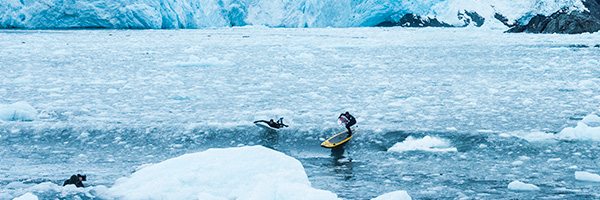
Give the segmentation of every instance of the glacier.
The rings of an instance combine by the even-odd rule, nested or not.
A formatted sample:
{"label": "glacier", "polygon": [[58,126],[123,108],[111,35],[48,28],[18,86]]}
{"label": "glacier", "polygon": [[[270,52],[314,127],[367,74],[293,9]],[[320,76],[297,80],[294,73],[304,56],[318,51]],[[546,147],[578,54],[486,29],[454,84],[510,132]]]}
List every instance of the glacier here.
{"label": "glacier", "polygon": [[398,0],[333,0],[329,1],[311,0],[116,0],[112,1],[96,0],[0,0],[0,28],[48,29],[95,28],[124,29],[173,29],[242,26],[249,25],[275,27],[349,27],[374,26],[384,22],[396,22],[407,13],[438,20],[454,26],[467,26],[471,20],[464,12],[476,12],[486,20],[484,26],[493,28],[506,27],[500,21],[494,19],[497,12],[509,20],[523,24],[537,14],[549,15],[563,8],[575,10],[585,10],[582,0],[525,0],[521,1],[501,0],[428,0],[420,1]]}

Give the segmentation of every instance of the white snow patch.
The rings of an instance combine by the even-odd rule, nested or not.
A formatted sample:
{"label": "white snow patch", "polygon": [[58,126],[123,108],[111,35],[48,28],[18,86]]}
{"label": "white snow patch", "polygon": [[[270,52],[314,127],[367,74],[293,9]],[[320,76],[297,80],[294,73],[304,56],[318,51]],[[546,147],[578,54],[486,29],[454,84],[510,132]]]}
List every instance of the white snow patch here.
{"label": "white snow patch", "polygon": [[582,181],[595,182],[600,182],[600,175],[583,171],[577,171],[576,170],[575,175],[576,180]]}
{"label": "white snow patch", "polygon": [[400,191],[389,192],[372,199],[373,200],[412,200],[411,196],[409,195],[407,191],[402,190],[398,190]]}
{"label": "white snow patch", "polygon": [[4,105],[0,104],[0,120],[11,121],[32,121],[36,119],[37,117],[37,110],[34,108],[28,103],[23,101],[18,101],[20,102],[12,103],[14,104]]}
{"label": "white snow patch", "polygon": [[247,147],[216,149],[210,149],[202,152],[187,154],[145,167],[128,177],[118,179],[113,187],[108,190],[116,197],[126,199],[257,199],[338,199],[334,193],[327,191],[312,188],[302,165],[299,161],[282,153],[260,146],[249,146]]}
{"label": "white snow patch", "polygon": [[508,184],[508,189],[512,190],[521,191],[530,191],[541,190],[536,185],[532,184],[523,183],[523,182],[515,180]]}
{"label": "white snow patch", "polygon": [[29,192],[27,193],[26,193],[18,197],[13,199],[14,200],[38,200],[39,198],[35,195]]}
{"label": "white snow patch", "polygon": [[388,149],[388,152],[395,152],[414,151],[418,151],[441,152],[456,152],[457,150],[456,148],[451,146],[450,142],[444,139],[432,136],[426,136],[422,138],[415,138],[409,135],[403,142],[399,142],[394,145]]}

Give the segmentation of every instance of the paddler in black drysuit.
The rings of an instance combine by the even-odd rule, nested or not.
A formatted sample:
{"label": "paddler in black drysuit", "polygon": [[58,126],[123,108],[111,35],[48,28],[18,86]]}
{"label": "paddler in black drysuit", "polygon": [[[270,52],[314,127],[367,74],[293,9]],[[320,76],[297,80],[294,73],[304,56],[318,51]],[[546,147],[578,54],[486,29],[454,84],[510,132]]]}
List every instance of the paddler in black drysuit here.
{"label": "paddler in black drysuit", "polygon": [[78,174],[76,175],[72,175],[69,180],[65,180],[63,186],[70,185],[68,184],[73,184],[77,187],[84,187],[82,181],[86,181],[86,175],[82,175]]}
{"label": "paddler in black drysuit", "polygon": [[345,128],[346,127],[348,132],[348,136],[350,136],[352,135],[351,126],[355,125],[356,123],[356,119],[347,111],[344,113],[340,114],[339,118],[343,116],[348,120],[345,124]]}
{"label": "paddler in black drysuit", "polygon": [[285,125],[283,122],[283,117],[281,118],[276,122],[272,119],[268,120],[270,121],[263,120],[259,120],[254,122],[255,123],[259,122],[263,122],[270,126],[270,127],[278,129],[284,127],[288,127],[288,125]]}

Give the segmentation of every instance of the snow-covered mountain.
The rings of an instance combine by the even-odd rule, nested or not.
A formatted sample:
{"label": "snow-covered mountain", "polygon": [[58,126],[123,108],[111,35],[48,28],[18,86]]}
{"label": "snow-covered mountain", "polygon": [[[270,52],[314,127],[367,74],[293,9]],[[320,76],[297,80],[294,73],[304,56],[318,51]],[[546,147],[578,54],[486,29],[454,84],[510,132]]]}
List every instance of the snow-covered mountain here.
{"label": "snow-covered mountain", "polygon": [[273,27],[330,27],[383,26],[467,26],[471,25],[506,29],[505,24],[525,24],[537,14],[547,16],[562,9],[585,11],[584,0],[425,0],[418,1],[406,0],[242,0],[63,0],[2,0],[0,4],[0,28],[52,29],[73,28],[114,28],[118,29],[137,28],[145,28],[158,29],[219,27],[253,25]]}

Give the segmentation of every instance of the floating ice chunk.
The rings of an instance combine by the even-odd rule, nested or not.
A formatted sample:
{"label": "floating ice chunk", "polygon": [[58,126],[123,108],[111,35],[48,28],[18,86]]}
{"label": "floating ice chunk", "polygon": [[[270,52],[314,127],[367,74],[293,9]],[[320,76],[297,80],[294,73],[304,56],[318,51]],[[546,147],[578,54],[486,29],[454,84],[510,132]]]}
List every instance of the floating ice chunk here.
{"label": "floating ice chunk", "polygon": [[546,161],[548,162],[556,162],[561,161],[561,158],[551,158]]}
{"label": "floating ice chunk", "polygon": [[576,127],[568,127],[564,129],[556,136],[561,139],[572,140],[591,140],[600,141],[600,117],[595,114],[590,114],[582,119],[582,120],[578,122]]}
{"label": "floating ice chunk", "polygon": [[523,183],[523,182],[515,180],[508,184],[508,189],[512,190],[521,191],[530,191],[541,190],[536,185],[532,184]]}
{"label": "floating ice chunk", "polygon": [[449,142],[444,139],[438,138],[439,137],[426,136],[422,138],[413,138],[411,135],[402,142],[397,143],[387,150],[390,152],[394,152],[415,151],[419,151],[442,152],[456,152],[457,150],[456,148],[451,146]]}
{"label": "floating ice chunk", "polygon": [[118,90],[114,89],[115,88],[111,88],[107,90],[107,93],[110,94],[115,94],[119,93]]}
{"label": "floating ice chunk", "polygon": [[83,131],[78,137],[78,139],[87,139],[89,137],[90,133],[86,131]]}
{"label": "floating ice chunk", "polygon": [[446,130],[449,131],[457,131],[459,130],[455,127],[447,127]]}
{"label": "floating ice chunk", "polygon": [[232,66],[236,64],[232,62],[231,61],[214,57],[200,58],[193,55],[189,57],[187,61],[180,61],[168,63],[167,64],[171,66],[182,67],[201,67],[220,66]]}
{"label": "floating ice chunk", "polygon": [[411,196],[407,192],[403,190],[398,190],[400,191],[389,192],[372,199],[373,200],[412,200]]}
{"label": "floating ice chunk", "polygon": [[538,131],[533,131],[535,132],[518,132],[512,133],[510,134],[514,136],[531,142],[536,142],[551,141],[555,139],[556,139],[555,134],[551,133],[542,132]]}
{"label": "floating ice chunk", "polygon": [[597,127],[600,126],[600,116],[599,116],[596,114],[589,114],[581,120],[584,123],[589,126]]}
{"label": "floating ice chunk", "polygon": [[312,188],[302,165],[299,161],[282,153],[260,146],[249,146],[236,148],[212,149],[202,152],[187,154],[145,167],[125,178],[118,179],[113,187],[109,189],[110,193],[117,198],[130,199],[260,199],[338,199],[334,193],[327,191]]}
{"label": "floating ice chunk", "polygon": [[590,114],[583,118],[582,120],[578,122],[576,127],[569,127],[565,128],[560,132],[556,134],[551,133],[539,132],[535,132],[521,133],[519,132],[515,133],[511,133],[510,135],[524,139],[530,142],[548,141],[557,140],[589,140],[600,141],[600,116],[594,114]]}
{"label": "floating ice chunk", "polygon": [[576,170],[575,175],[576,180],[592,182],[600,182],[600,175],[587,172],[581,171],[577,171]]}
{"label": "floating ice chunk", "polygon": [[29,192],[27,193],[26,193],[18,197],[13,199],[14,200],[38,200],[39,198],[35,195]]}
{"label": "floating ice chunk", "polygon": [[32,121],[37,118],[37,110],[31,106],[31,105],[26,102],[22,101],[8,105],[4,105],[0,104],[0,120],[11,121]]}
{"label": "floating ice chunk", "polygon": [[520,160],[519,160],[512,162],[511,165],[515,166],[519,166],[524,164],[524,162]]}

